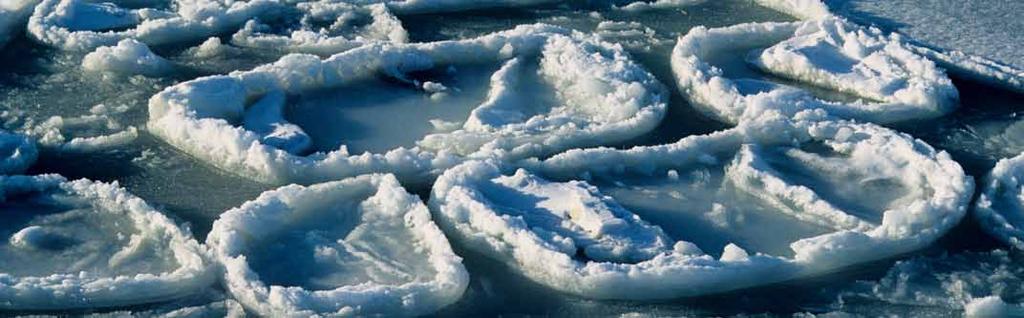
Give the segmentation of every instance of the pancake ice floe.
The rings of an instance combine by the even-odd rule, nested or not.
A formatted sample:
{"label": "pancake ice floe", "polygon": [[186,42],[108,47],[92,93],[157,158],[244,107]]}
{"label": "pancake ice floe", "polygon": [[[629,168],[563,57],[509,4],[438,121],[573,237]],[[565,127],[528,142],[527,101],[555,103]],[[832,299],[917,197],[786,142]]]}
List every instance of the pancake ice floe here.
{"label": "pancake ice floe", "polygon": [[892,257],[926,247],[960,221],[972,196],[973,182],[948,155],[906,135],[874,125],[822,119],[806,113],[798,114],[803,120],[793,121],[776,114],[725,131],[685,138],[674,144],[618,150],[606,148],[572,150],[543,161],[524,162],[523,170],[496,162],[470,161],[447,171],[436,181],[429,204],[438,223],[456,244],[504,263],[512,271],[551,288],[589,298],[608,299],[661,299],[718,293],[841,271],[845,267]]}
{"label": "pancake ice floe", "polygon": [[629,140],[655,128],[666,111],[667,91],[653,76],[631,60],[621,48],[563,28],[537,24],[472,39],[410,44],[378,43],[357,48],[323,60],[311,55],[294,54],[250,71],[201,78],[167,88],[150,99],[148,130],[177,148],[225,170],[265,183],[311,183],[375,172],[395,173],[405,183],[428,184],[440,171],[467,158],[498,158],[509,160],[551,155],[572,148],[612,144]]}
{"label": "pancake ice floe", "polygon": [[234,298],[254,313],[264,316],[338,316],[361,315],[410,316],[429,314],[459,299],[468,284],[468,275],[458,256],[454,254],[447,240],[431,219],[430,213],[419,198],[406,192],[392,175],[375,174],[307,186],[292,185],[266,192],[259,197],[221,215],[206,241],[224,266],[224,286]]}
{"label": "pancake ice floe", "polygon": [[201,292],[212,284],[215,278],[205,251],[188,233],[169,219],[117,185],[86,180],[67,181],[58,175],[0,177],[1,234],[4,239],[0,244],[0,308],[20,310],[53,310],[131,306],[171,300]]}

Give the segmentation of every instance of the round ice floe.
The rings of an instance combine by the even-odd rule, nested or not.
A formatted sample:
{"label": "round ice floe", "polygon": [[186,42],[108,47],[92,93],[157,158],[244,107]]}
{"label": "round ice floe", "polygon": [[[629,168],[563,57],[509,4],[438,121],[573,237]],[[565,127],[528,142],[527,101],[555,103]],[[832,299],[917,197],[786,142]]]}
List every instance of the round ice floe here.
{"label": "round ice floe", "polygon": [[35,161],[38,155],[38,151],[34,142],[28,138],[20,135],[0,130],[0,175],[15,174],[21,173],[28,169]]}
{"label": "round ice floe", "polygon": [[174,11],[147,8],[139,9],[126,9],[110,3],[100,3],[84,0],[43,0],[36,8],[28,23],[28,32],[38,41],[67,50],[88,51],[101,46],[112,46],[124,39],[132,38],[149,45],[161,45],[202,40],[212,35],[233,31],[250,19],[275,12],[282,6],[281,2],[273,0],[232,1],[228,0],[173,0]]}
{"label": "round ice floe", "polygon": [[1024,154],[1011,158],[1000,160],[984,180],[984,188],[976,203],[975,216],[987,232],[1017,249],[1024,249],[1024,181]]}
{"label": "round ice floe", "polygon": [[[803,109],[821,108],[836,116],[880,123],[886,123],[938,117],[952,111],[957,106],[958,94],[945,72],[931,61],[914,53],[897,35],[885,35],[878,29],[861,27],[840,18],[828,16],[818,20],[789,23],[752,23],[712,29],[697,27],[679,39],[672,55],[672,65],[680,90],[699,110],[722,121],[735,123],[764,109],[778,109],[791,114]],[[733,79],[726,77],[722,70],[707,61],[734,50],[754,50],[748,58],[750,63],[765,72],[853,96],[855,101],[829,101],[818,98],[805,90],[755,79]]]}
{"label": "round ice floe", "polygon": [[494,8],[525,7],[558,2],[558,0],[356,0],[350,2],[357,3],[382,3],[387,5],[389,9],[400,14],[416,14],[429,13],[450,12]]}
{"label": "round ice floe", "polygon": [[500,164],[472,161],[447,170],[435,183],[430,203],[437,221],[455,243],[503,262],[524,277],[558,290],[593,298],[632,299],[668,298],[716,293],[837,271],[843,267],[890,257],[925,247],[960,221],[972,194],[973,183],[949,156],[905,135],[878,126],[836,121],[788,121],[775,119],[741,124],[737,128],[709,135],[688,137],[674,144],[623,150],[608,149],[572,150],[541,162],[526,163],[528,170],[513,171]]}
{"label": "round ice floe", "polygon": [[[667,93],[652,75],[630,60],[620,47],[597,41],[593,37],[546,25],[531,25],[474,39],[414,44],[381,43],[365,46],[322,60],[313,56],[294,54],[251,71],[202,78],[167,88],[150,99],[148,130],[179,149],[219,167],[256,180],[271,183],[308,183],[337,179],[372,172],[392,172],[405,182],[427,183],[440,171],[466,158],[495,157],[511,160],[553,154],[567,149],[614,143],[634,138],[654,128],[665,113]],[[463,120],[429,120],[435,132],[414,136],[414,147],[388,145],[387,150],[353,155],[345,143],[317,149],[322,151],[309,154],[307,130],[287,120],[289,96],[300,98],[327,90],[349,94],[329,101],[341,108],[346,100],[367,99],[371,110],[386,99],[412,95],[416,107],[399,112],[415,112],[431,105],[443,105],[456,113],[462,103],[474,107]],[[483,101],[465,100],[469,93],[423,77],[438,73],[447,77],[481,65],[495,65],[488,88],[480,90]],[[415,131],[416,119],[408,119],[400,130]],[[386,121],[403,114],[377,114],[376,121]],[[367,92],[368,88],[392,85],[394,89]],[[477,77],[462,82],[481,82]],[[396,128],[376,133],[395,133]],[[461,104],[447,98],[461,98]]]}
{"label": "round ice floe", "polygon": [[[293,31],[288,35],[279,35],[266,32],[271,28],[254,20],[247,22],[244,27],[233,35],[231,43],[236,46],[278,51],[315,54],[326,56],[345,51],[374,41],[388,41],[398,43],[408,42],[408,34],[398,19],[383,4],[364,6],[358,6],[341,2],[327,1],[297,3],[296,8],[304,14],[304,24],[314,24],[321,23],[329,25],[316,29],[307,26]],[[369,19],[368,23],[358,25],[359,19]]]}
{"label": "round ice floe", "polygon": [[21,310],[91,308],[134,305],[169,300],[200,292],[215,281],[204,251],[188,232],[181,229],[170,220],[117,185],[82,180],[68,181],[57,175],[0,177],[0,235],[4,238],[0,243],[0,308]]}
{"label": "round ice floe", "polygon": [[359,177],[308,186],[291,185],[263,193],[260,197],[224,214],[215,222],[207,241],[225,267],[225,284],[229,293],[250,310],[264,316],[355,315],[410,316],[428,314],[456,301],[467,286],[468,276],[458,256],[453,253],[446,238],[431,220],[429,212],[419,198],[406,192],[392,175],[364,175]]}

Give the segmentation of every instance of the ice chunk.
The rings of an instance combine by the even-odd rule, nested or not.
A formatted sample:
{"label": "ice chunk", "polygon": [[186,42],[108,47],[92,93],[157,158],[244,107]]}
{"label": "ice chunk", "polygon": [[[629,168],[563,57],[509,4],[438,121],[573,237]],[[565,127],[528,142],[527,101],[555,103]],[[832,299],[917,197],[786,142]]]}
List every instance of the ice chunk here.
{"label": "ice chunk", "polygon": [[707,0],[656,0],[652,1],[635,1],[623,6],[617,6],[614,8],[621,10],[635,12],[656,9],[676,9],[688,7],[704,3]]}
{"label": "ice chunk", "polygon": [[38,155],[38,151],[34,142],[24,136],[0,130],[0,175],[19,174],[25,171],[35,162]]}
{"label": "ice chunk", "polygon": [[20,310],[47,310],[138,305],[175,299],[200,292],[215,281],[204,249],[184,230],[140,199],[115,185],[86,180],[68,181],[57,175],[36,176],[0,176],[0,219],[0,235],[7,236],[0,244],[0,308]]}
{"label": "ice chunk", "polygon": [[558,0],[353,0],[352,3],[384,3],[392,10],[400,14],[418,14],[429,13],[452,12],[493,8],[520,7],[534,6],[543,4],[556,3]]}
{"label": "ice chunk", "polygon": [[976,203],[974,215],[978,220],[983,229],[997,238],[1017,249],[1024,249],[1024,207],[1024,154],[1014,157],[1000,160],[984,179],[982,192]]}
{"label": "ice chunk", "polygon": [[[877,29],[861,27],[839,18],[827,17],[818,20],[793,23],[753,23],[713,29],[696,27],[679,39],[672,55],[672,65],[680,90],[702,112],[725,122],[735,123],[746,117],[754,116],[765,109],[775,109],[790,113],[806,109],[824,109],[833,115],[880,123],[886,123],[938,117],[950,112],[957,106],[958,94],[950,79],[932,62],[918,55],[897,36],[884,35]],[[726,77],[722,69],[707,63],[708,59],[724,51],[765,48],[752,61],[768,72],[867,99],[845,102],[822,100],[803,90],[788,86]]]}
{"label": "ice chunk", "polygon": [[[362,47],[321,60],[312,56],[295,54],[251,71],[202,78],[170,87],[150,99],[148,130],[178,148],[223,169],[260,181],[279,184],[292,182],[309,183],[342,178],[372,172],[396,173],[403,182],[428,183],[441,170],[468,158],[494,157],[509,160],[551,155],[566,149],[621,142],[638,136],[654,128],[663,117],[666,107],[667,92],[652,75],[633,62],[621,48],[569,30],[539,24],[526,26],[473,39],[430,43],[400,44],[379,43]],[[416,103],[444,103],[449,97],[433,98],[435,86],[416,77],[453,66],[470,68],[485,64],[503,64],[492,76],[487,98],[470,113],[459,130],[428,134],[411,147],[383,148],[392,150],[352,155],[345,144],[306,156],[299,156],[261,141],[265,133],[253,131],[251,127],[237,127],[244,113],[259,110],[246,101],[262,100],[268,92],[279,91],[288,95],[309,96],[324,90],[360,95],[367,85],[406,85],[432,96]],[[333,104],[362,99],[383,104],[389,98],[403,96],[407,91],[398,90],[390,95],[346,98]],[[421,120],[424,131],[433,131],[432,117]],[[549,94],[530,94],[541,90],[551,91],[550,100],[541,97]],[[458,95],[458,89],[447,89],[443,94]]]}
{"label": "ice chunk", "polygon": [[[715,134],[687,137],[674,144],[619,150],[604,148],[569,151],[543,161],[520,162],[529,168],[509,175],[511,168],[496,163],[468,162],[446,171],[435,183],[430,203],[441,228],[463,246],[500,261],[516,272],[545,286],[590,298],[651,299],[703,295],[823,274],[853,265],[890,257],[926,247],[959,222],[972,196],[973,182],[949,156],[905,135],[877,126],[798,115],[805,120],[790,120],[775,112]],[[595,237],[578,215],[602,215],[609,206],[618,219],[643,226],[624,227],[632,234],[606,237],[624,246],[637,246],[635,237],[648,237],[653,229],[677,241],[670,250],[658,239],[657,254],[631,252],[627,258],[591,253],[587,248]],[[604,204],[574,204],[580,201]]]}
{"label": "ice chunk", "polygon": [[154,77],[164,75],[172,71],[174,66],[171,62],[153,53],[147,45],[132,39],[123,39],[115,46],[108,46],[100,47],[85,56],[82,62],[82,68],[88,71],[128,75],[142,75]]}
{"label": "ice chunk", "polygon": [[305,187],[293,185],[266,192],[256,199],[224,213],[214,224],[207,242],[225,267],[224,280],[229,293],[251,311],[264,316],[357,315],[412,316],[429,314],[459,299],[468,284],[468,276],[459,257],[454,254],[446,238],[431,220],[430,213],[419,198],[406,192],[392,175],[365,175],[359,177]]}

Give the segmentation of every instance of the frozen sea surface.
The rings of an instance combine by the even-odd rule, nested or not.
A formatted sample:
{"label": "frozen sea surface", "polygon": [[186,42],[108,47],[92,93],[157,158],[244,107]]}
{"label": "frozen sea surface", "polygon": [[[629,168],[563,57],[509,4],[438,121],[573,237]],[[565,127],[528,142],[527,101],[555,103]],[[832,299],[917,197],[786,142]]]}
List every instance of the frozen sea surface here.
{"label": "frozen sea surface", "polygon": [[[29,10],[37,1],[0,2],[0,39],[11,36],[0,51],[0,121],[4,130],[37,139],[38,158],[25,174],[59,173],[70,180],[81,178],[114,183],[142,199],[199,242],[205,242],[220,215],[277,187],[237,176],[184,153],[147,131],[149,98],[165,88],[204,76],[247,70],[276,61],[289,52],[311,52],[322,58],[371,41],[418,42],[471,39],[525,24],[544,23],[572,29],[621,45],[631,59],[668,88],[668,106],[660,125],[638,137],[605,145],[616,149],[671,144],[685,137],[725,130],[733,126],[704,115],[677,88],[670,57],[678,38],[697,26],[716,28],[751,22],[793,22],[794,18],[747,0],[697,1],[654,1],[628,9],[627,1],[591,1],[507,7],[480,7],[467,12],[421,7],[391,4],[394,19],[363,9],[335,26],[338,6],[288,10],[279,20],[242,12],[243,17],[186,39],[149,38],[132,28],[141,19],[156,20],[221,12],[176,12],[175,7],[148,1],[115,1],[116,10],[87,1],[64,1],[85,7],[79,19],[50,20],[66,30],[112,30],[117,33],[83,49],[70,48],[62,30],[44,41],[28,30]],[[1024,295],[1019,289],[1023,269],[1020,251],[989,236],[970,214],[937,241],[909,255],[897,255],[808,278],[714,295],[653,301],[595,300],[558,291],[511,272],[505,263],[466,246],[451,244],[470,278],[460,298],[419,303],[423,313],[453,302],[433,314],[439,316],[541,315],[552,316],[700,316],[825,314],[944,316],[968,306],[975,312],[989,309],[1019,312]],[[344,142],[352,153],[373,152],[415,145],[424,135],[449,129],[487,97],[492,74],[504,65],[503,61],[473,65],[438,65],[409,77],[421,81],[418,87],[394,78],[371,78],[342,90],[324,90],[288,96],[283,118],[303,128],[312,141],[312,150],[333,150]],[[740,244],[751,257],[759,252],[784,257],[794,255],[788,243],[835,230],[815,223],[800,222],[726,181],[735,151],[706,166],[677,167],[672,180],[661,170],[656,179],[637,172],[589,180],[595,189],[648,222],[659,226],[670,240],[689,240],[713,258],[742,259],[736,250],[726,253],[728,243]],[[327,233],[347,240],[313,240],[260,246],[253,250],[252,268],[269,284],[319,291],[355,284],[398,285],[437,274],[421,262],[425,250],[404,254],[388,237],[351,235],[358,222],[346,218],[341,229],[309,221],[279,233],[280,237],[300,237],[305,232]],[[898,32],[920,44],[978,55],[1017,67],[1024,66],[1019,40],[1021,5],[1015,1],[850,1],[828,2],[833,11],[856,22]],[[967,175],[980,181],[1001,160],[1024,152],[1024,95],[949,74],[960,96],[956,109],[943,116],[888,125],[949,153]],[[830,179],[826,168],[790,164],[804,158],[830,156],[820,148],[800,148],[802,152],[782,147],[757,152],[764,163],[789,177],[785,181],[817,189],[817,195],[868,224],[883,222],[879,211],[898,205],[907,188],[855,174],[845,179]],[[110,222],[124,216],[81,217],[91,211],[21,197],[4,200],[3,253],[15,236],[39,246],[61,247],[62,240],[32,226],[59,228],[79,226],[61,235],[82,241],[119,242],[128,247],[131,240],[96,233],[131,230],[131,224]],[[243,307],[221,283],[192,293],[66,309],[26,310],[4,307],[0,314],[70,314],[221,317],[239,313]],[[709,64],[721,67],[727,77],[752,79],[799,88],[821,100],[853,103],[858,97],[766,73],[749,62],[750,49],[708,56]],[[0,272],[25,275],[108,268],[108,262],[40,262],[39,250],[0,262]],[[315,263],[318,248],[379,242],[382,254],[361,258],[350,255],[336,263]],[[155,260],[143,256],[109,273],[118,275],[163,271],[178,264]],[[360,267],[367,259],[398,264],[399,271],[377,272]],[[311,258],[278,264],[272,254],[298,249]],[[19,148],[4,136],[0,154],[5,166]],[[524,84],[530,85],[540,62],[523,59]],[[79,248],[57,260],[88,254],[104,256],[117,251]],[[537,106],[553,99],[539,84],[529,97]],[[129,14],[129,18],[100,24],[89,16]],[[423,200],[430,198],[430,184],[406,188]],[[303,264],[311,275],[290,275],[284,265]],[[300,18],[297,14],[316,11],[323,20]],[[288,44],[283,49],[268,49],[259,43]],[[786,226],[786,231],[773,231],[759,223]],[[846,179],[865,181],[852,190]],[[258,25],[246,26],[249,17],[261,18]],[[397,237],[410,237],[412,232],[396,229]],[[729,206],[750,207],[740,214]],[[404,34],[389,23],[399,21]],[[422,86],[424,79],[442,86]],[[363,4],[399,1],[355,1]],[[124,40],[130,37],[145,47]]]}

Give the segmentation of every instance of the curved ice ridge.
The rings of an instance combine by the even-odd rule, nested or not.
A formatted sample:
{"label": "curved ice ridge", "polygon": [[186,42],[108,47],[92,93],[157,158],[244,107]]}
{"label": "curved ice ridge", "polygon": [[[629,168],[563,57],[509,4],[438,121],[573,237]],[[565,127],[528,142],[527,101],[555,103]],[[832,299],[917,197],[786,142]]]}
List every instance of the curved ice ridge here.
{"label": "curved ice ridge", "polygon": [[38,151],[34,141],[24,136],[6,131],[0,129],[0,175],[19,174],[25,171],[34,164],[38,156]]}
{"label": "curved ice ridge", "polygon": [[[698,109],[714,118],[734,124],[765,109],[775,109],[790,113],[806,109],[821,108],[836,116],[880,123],[886,123],[938,117],[950,112],[958,105],[958,93],[945,72],[928,59],[917,55],[897,36],[888,36],[873,28],[861,27],[840,18],[826,17],[818,20],[789,23],[751,23],[712,29],[697,26],[680,38],[672,54],[672,65],[680,90]],[[706,59],[723,50],[753,49],[769,47],[751,55],[750,62],[769,73],[856,96],[863,100],[846,103],[822,100],[801,89],[750,79],[732,79],[725,77],[720,69],[707,63]]]}
{"label": "curved ice ridge", "polygon": [[974,214],[983,229],[990,234],[1017,249],[1024,249],[1024,206],[1024,157],[1024,153],[1015,157],[1000,160],[984,179],[984,187],[976,203]]}
{"label": "curved ice ridge", "polygon": [[[358,177],[308,186],[291,185],[263,193],[260,197],[222,214],[215,224],[206,242],[225,266],[224,280],[227,289],[239,302],[257,314],[267,316],[338,316],[361,315],[410,316],[429,314],[459,299],[468,284],[468,274],[443,234],[431,220],[430,213],[419,198],[406,192],[392,175],[364,175]],[[277,285],[261,279],[273,275],[252,267],[256,260],[279,263],[284,256],[290,261],[309,260],[319,266],[332,266],[322,272],[298,273],[308,283]],[[295,255],[258,255],[278,250]],[[275,250],[273,246],[282,240],[290,244]],[[333,276],[345,276],[336,279],[350,279],[340,283],[330,281]],[[365,280],[351,281],[351,276],[366,275]],[[294,272],[298,267],[286,265],[283,271]]]}
{"label": "curved ice ridge", "polygon": [[[490,162],[470,161],[447,171],[436,181],[429,204],[439,225],[460,245],[505,263],[515,272],[551,288],[591,298],[610,299],[657,299],[717,293],[832,272],[851,265],[891,257],[928,246],[961,220],[973,192],[973,182],[948,155],[908,136],[876,125],[827,120],[810,120],[820,115],[799,114],[809,120],[791,121],[776,113],[767,120],[741,123],[737,128],[711,134],[687,137],[674,144],[619,150],[607,148],[572,150],[543,161],[521,162],[529,168],[510,175],[512,167]],[[725,163],[724,181],[753,196],[774,210],[802,223],[829,229],[823,234],[802,238],[788,244],[793,256],[752,253],[734,243],[727,244],[717,259],[691,242],[681,240],[671,245],[660,228],[685,226],[685,224],[649,224],[588,184],[597,180],[621,180],[622,174],[637,174],[645,180],[664,178],[676,183],[685,169]],[[893,182],[910,189],[886,208],[869,211],[879,216],[871,219],[837,206],[817,189],[793,181],[792,172],[775,169],[762,158],[772,149],[783,149],[790,160],[867,184]],[[818,143],[848,160],[822,156],[800,149]],[[712,209],[729,209],[729,201],[713,205]]]}
{"label": "curved ice ridge", "polygon": [[[205,251],[190,235],[169,219],[117,185],[85,180],[68,181],[58,175],[0,176],[0,199],[6,204],[22,205],[18,198],[33,197],[32,204],[72,205],[71,210],[56,213],[32,212],[35,216],[29,219],[28,226],[14,232],[0,248],[3,254],[4,272],[0,273],[0,308],[23,310],[45,310],[123,306],[143,304],[174,299],[199,292],[215,282]],[[44,258],[66,268],[59,272],[41,275],[6,272],[12,269],[19,257]],[[5,218],[20,219],[23,212],[5,211]],[[107,271],[76,269],[91,264]],[[97,234],[92,226],[118,232]],[[17,225],[16,221],[4,221],[7,226]],[[90,222],[88,218],[107,218]],[[40,263],[31,263],[32,268]]]}
{"label": "curved ice ridge", "polygon": [[[280,184],[292,182],[307,183],[337,179],[373,172],[394,172],[403,182],[428,183],[442,170],[468,158],[496,157],[509,160],[549,155],[571,148],[601,145],[628,140],[654,128],[665,114],[667,94],[664,88],[652,75],[630,60],[623,49],[565,29],[544,25],[530,25],[473,39],[416,44],[379,43],[362,47],[321,60],[313,56],[294,54],[250,71],[202,78],[170,87],[149,99],[149,131],[184,151],[225,170],[263,182]],[[384,153],[350,154],[345,146],[332,152],[303,155],[306,134],[277,115],[285,101],[271,93],[297,94],[316,89],[337,88],[377,76],[383,76],[411,82],[405,74],[442,65],[477,64],[481,63],[505,63],[492,77],[488,96],[455,131],[427,135],[412,148],[401,147]],[[516,92],[523,61],[535,57],[540,59],[539,76],[556,90],[560,104],[538,114],[529,114],[530,100]],[[260,130],[249,124],[250,113],[269,109],[278,112],[262,121],[277,123]],[[247,108],[247,101],[257,102]],[[275,106],[262,107],[266,102]]]}

